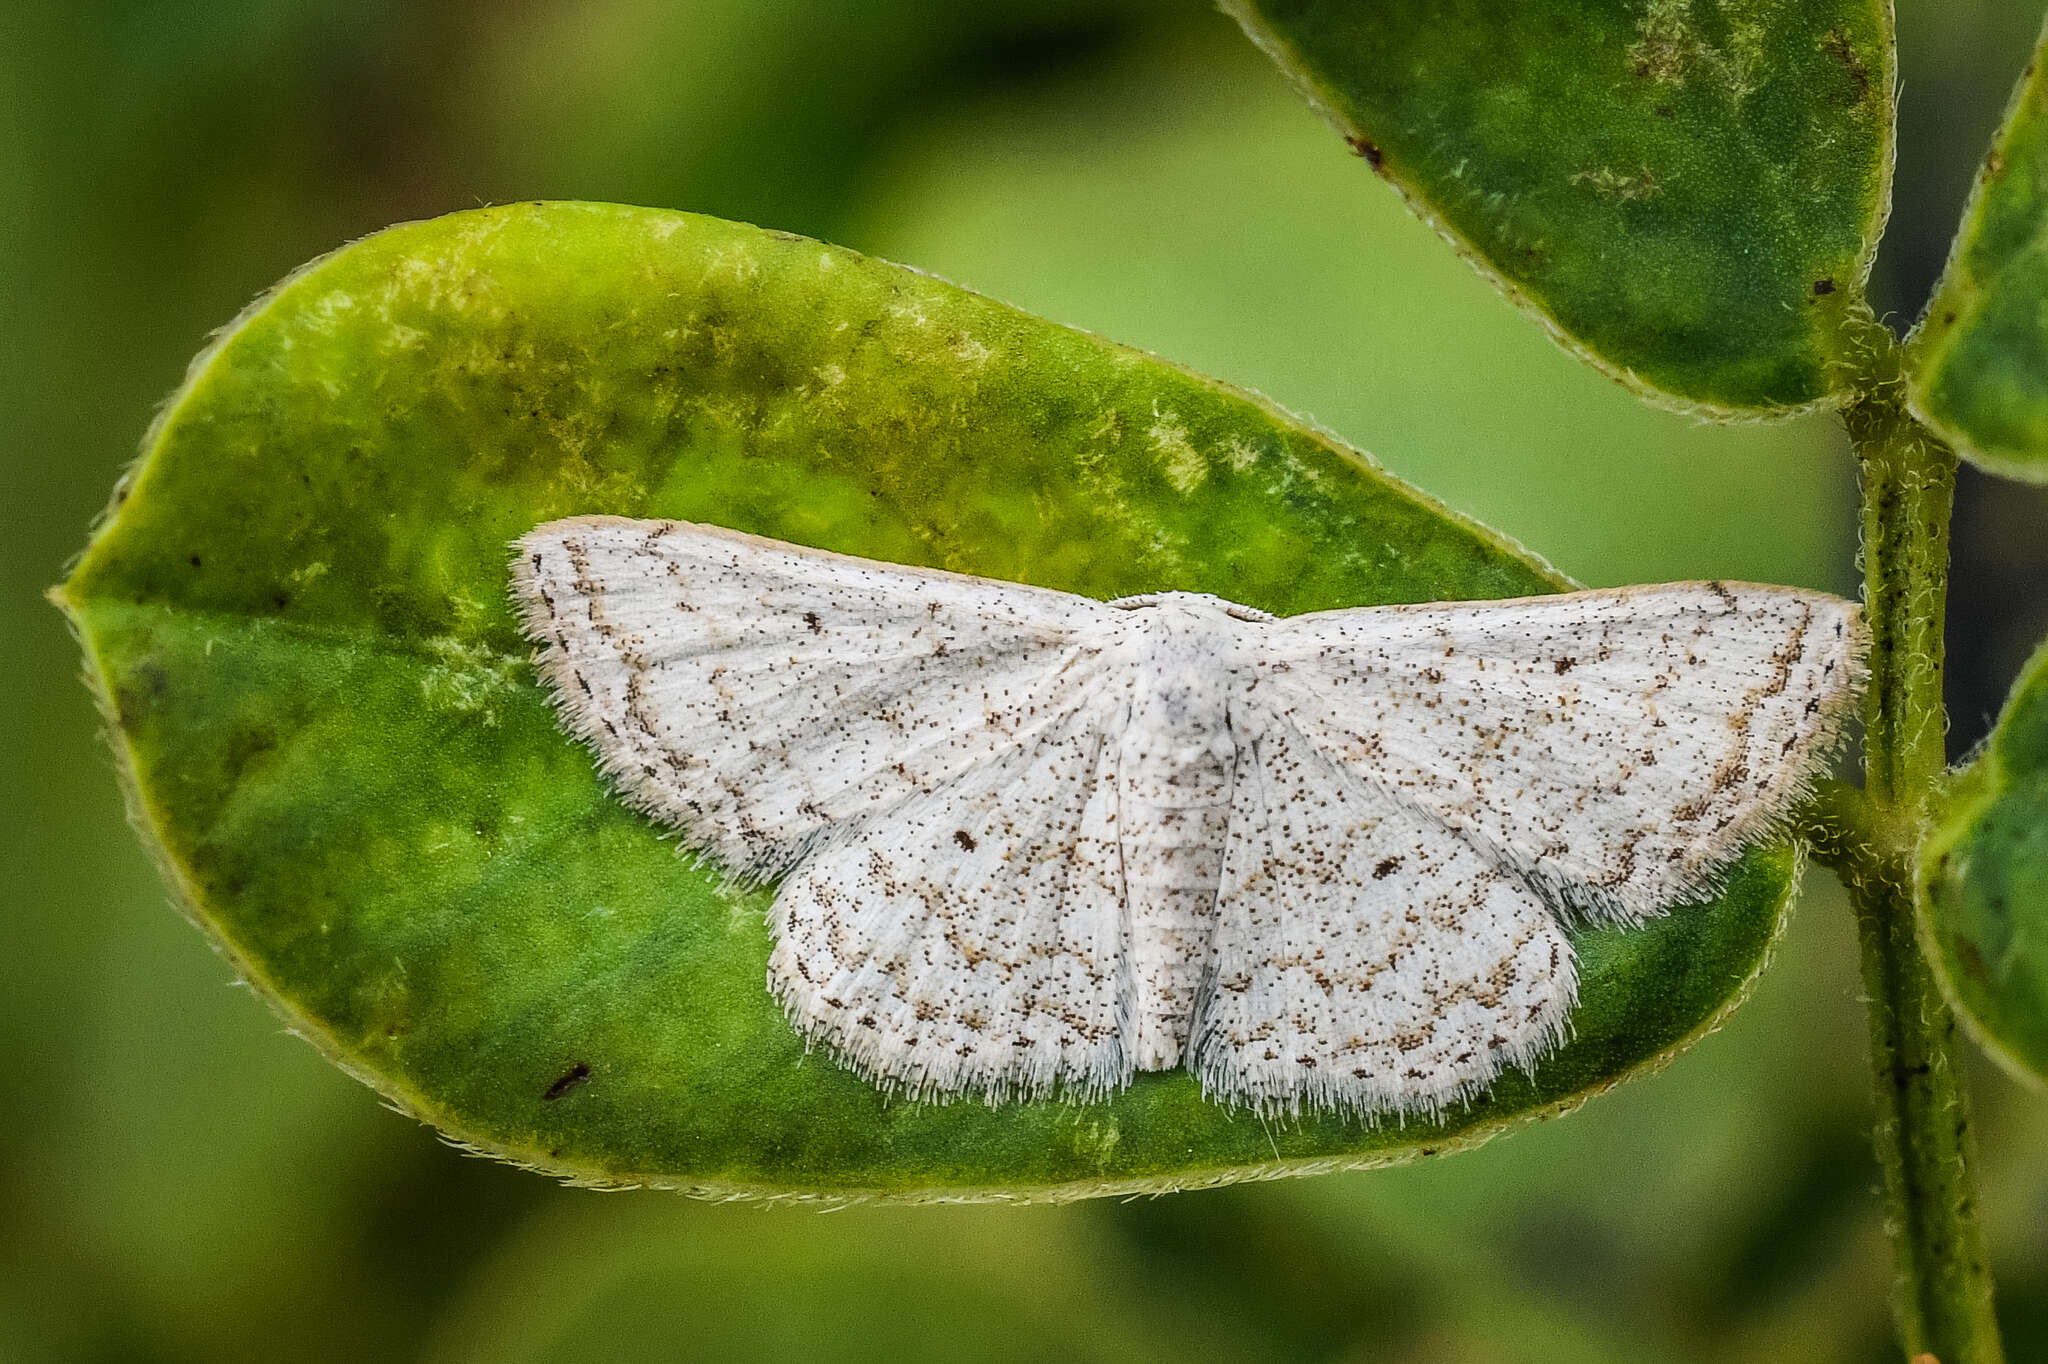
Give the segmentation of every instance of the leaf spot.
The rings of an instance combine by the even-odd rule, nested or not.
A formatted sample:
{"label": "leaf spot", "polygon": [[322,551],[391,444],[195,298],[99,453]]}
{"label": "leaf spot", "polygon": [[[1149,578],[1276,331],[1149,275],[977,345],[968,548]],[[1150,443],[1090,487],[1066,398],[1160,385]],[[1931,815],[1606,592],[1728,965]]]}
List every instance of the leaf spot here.
{"label": "leaf spot", "polygon": [[554,1081],[542,1095],[543,1101],[552,1102],[560,1099],[587,1082],[591,1076],[591,1069],[587,1063],[578,1062]]}

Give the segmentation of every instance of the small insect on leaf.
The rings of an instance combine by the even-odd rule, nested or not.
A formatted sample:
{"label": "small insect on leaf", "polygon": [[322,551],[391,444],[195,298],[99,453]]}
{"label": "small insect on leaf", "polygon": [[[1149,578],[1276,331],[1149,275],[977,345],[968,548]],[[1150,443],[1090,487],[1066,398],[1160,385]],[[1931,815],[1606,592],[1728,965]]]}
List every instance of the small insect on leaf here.
{"label": "small insect on leaf", "polygon": [[1137,1071],[1189,1067],[1211,1097],[1275,1112],[1436,1113],[1549,1051],[1566,1031],[1579,973],[1565,926],[1575,917],[1631,924],[1712,883],[1739,849],[1778,823],[1818,770],[1856,693],[1864,642],[1855,606],[1823,594],[1716,582],[1493,601],[1324,611],[1278,620],[1205,594],[1174,592],[1112,601],[841,556],[691,523],[592,517],[545,524],[522,539],[514,563],[523,614],[566,726],[589,743],[628,800],[708,849],[747,882],[779,877],[768,982],[797,1028],[882,1087],[928,1097],[1098,1096],[1128,1087]]}

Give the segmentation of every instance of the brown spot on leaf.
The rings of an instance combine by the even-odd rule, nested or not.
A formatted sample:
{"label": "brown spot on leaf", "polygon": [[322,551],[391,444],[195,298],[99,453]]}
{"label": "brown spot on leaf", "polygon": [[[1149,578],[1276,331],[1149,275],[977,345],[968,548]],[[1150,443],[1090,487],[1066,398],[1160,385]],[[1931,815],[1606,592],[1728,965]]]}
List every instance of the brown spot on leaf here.
{"label": "brown spot on leaf", "polygon": [[973,852],[977,846],[977,841],[965,828],[954,831],[953,838],[954,842],[964,851]]}
{"label": "brown spot on leaf", "polygon": [[167,689],[168,679],[165,669],[155,661],[145,661],[136,665],[113,691],[118,722],[124,731],[133,731]]}
{"label": "brown spot on leaf", "polygon": [[1974,979],[1981,982],[1988,981],[1990,977],[1988,966],[1975,943],[1966,938],[1959,938],[1956,943],[1956,956],[1964,973]]}
{"label": "brown spot on leaf", "polygon": [[1869,70],[1843,29],[1835,27],[1821,38],[1820,47],[1824,54],[1843,68],[1850,82],[1852,103],[1863,103],[1869,96],[1872,85]]}
{"label": "brown spot on leaf", "polygon": [[587,1082],[591,1076],[591,1069],[587,1063],[578,1062],[554,1081],[542,1095],[543,1101],[552,1102],[560,1099]]}
{"label": "brown spot on leaf", "polygon": [[1383,879],[1398,869],[1402,863],[1402,858],[1396,856],[1384,858],[1378,862],[1373,871],[1373,876],[1375,880]]}

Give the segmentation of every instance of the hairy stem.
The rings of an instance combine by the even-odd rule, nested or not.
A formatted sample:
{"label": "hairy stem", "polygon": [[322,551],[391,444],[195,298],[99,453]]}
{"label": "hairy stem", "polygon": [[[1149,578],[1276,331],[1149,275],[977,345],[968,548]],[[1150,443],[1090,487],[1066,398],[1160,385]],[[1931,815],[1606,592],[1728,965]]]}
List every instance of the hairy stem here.
{"label": "hairy stem", "polygon": [[1856,400],[1843,415],[1860,464],[1866,609],[1872,640],[1865,738],[1866,782],[1862,801],[1821,802],[1824,824],[1842,846],[1830,850],[1857,913],[1870,1024],[1876,1115],[1874,1141],[1884,1176],[1897,1277],[1896,1309],[1907,1354],[1933,1356],[1943,1364],[1996,1364],[2004,1358],[1992,1309],[1992,1285],[1977,1224],[1969,1104],[1959,1071],[1955,1020],[1922,957],[1915,925],[1911,860],[1944,768],[1946,720],[1942,697],[1943,629],[1955,456],[1905,410],[1894,342],[1887,333],[1874,339]]}

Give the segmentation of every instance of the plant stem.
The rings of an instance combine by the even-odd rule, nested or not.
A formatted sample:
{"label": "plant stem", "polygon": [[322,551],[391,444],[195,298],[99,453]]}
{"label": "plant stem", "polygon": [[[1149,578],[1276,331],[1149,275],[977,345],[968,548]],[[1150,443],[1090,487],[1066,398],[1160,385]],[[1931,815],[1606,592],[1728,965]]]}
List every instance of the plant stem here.
{"label": "plant stem", "polygon": [[1921,954],[1915,923],[1912,857],[1944,770],[1946,719],[1942,696],[1943,631],[1955,455],[1906,411],[1895,343],[1888,332],[1875,338],[1845,422],[1860,464],[1866,612],[1872,637],[1865,731],[1866,803],[1855,819],[1838,821],[1862,845],[1836,861],[1857,913],[1870,1024],[1876,1112],[1874,1143],[1883,1170],[1897,1277],[1895,1299],[1901,1338],[1909,1356],[1932,1355],[1943,1364],[1997,1364],[2004,1359],[1992,1307],[1992,1286],[1977,1226],[1969,1106],[1958,1065],[1955,1021]]}

